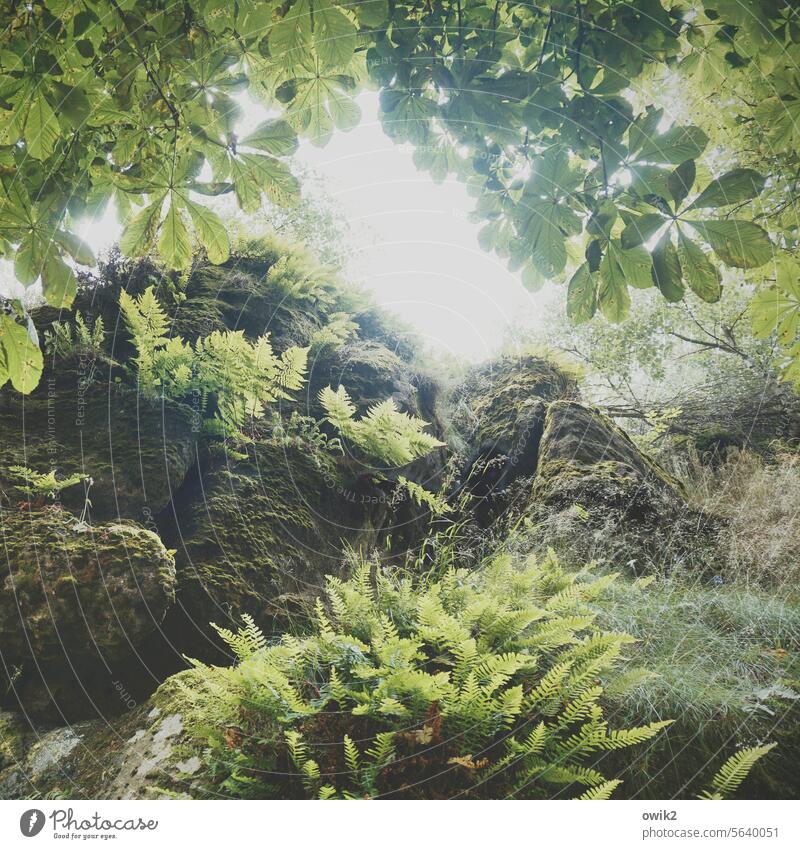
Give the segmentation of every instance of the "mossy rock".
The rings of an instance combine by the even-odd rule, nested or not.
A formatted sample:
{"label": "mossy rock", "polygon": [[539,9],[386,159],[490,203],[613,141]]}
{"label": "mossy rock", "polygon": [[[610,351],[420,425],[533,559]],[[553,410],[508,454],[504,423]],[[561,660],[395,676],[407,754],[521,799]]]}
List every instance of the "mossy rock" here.
{"label": "mossy rock", "polygon": [[309,361],[308,383],[297,403],[302,413],[323,419],[325,413],[318,400],[320,390],[328,386],[334,387],[344,386],[361,415],[371,406],[392,398],[400,410],[420,417],[434,424],[437,431],[435,406],[432,402],[429,381],[393,351],[377,341],[367,339],[354,341],[329,351],[323,351],[316,358],[312,355]]}
{"label": "mossy rock", "polygon": [[536,472],[547,404],[560,399],[577,397],[578,389],[576,377],[564,368],[542,356],[528,354],[517,357],[506,356],[472,370],[448,400],[453,440],[463,456],[452,496],[453,501],[459,501],[467,491],[470,516],[482,527],[487,527],[508,512],[517,481],[532,478]]}
{"label": "mossy rock", "polygon": [[624,431],[599,411],[571,401],[556,401],[547,407],[528,513],[537,521],[540,538],[563,554],[572,553],[575,562],[597,558],[630,565],[635,569],[645,569],[655,565],[665,568],[702,561],[701,549],[713,547],[713,531],[719,522],[689,505],[682,484],[637,447]]}
{"label": "mossy rock", "polygon": [[681,484],[638,448],[626,433],[608,417],[598,411],[576,402],[559,401],[548,405],[540,446],[534,497],[539,501],[548,504],[572,504],[582,500],[593,506],[603,504],[635,510],[659,510],[659,499],[672,505],[683,502],[685,497]]}
{"label": "mossy rock", "polygon": [[[208,634],[210,621],[229,628],[238,623],[241,613],[250,613],[266,629],[285,627],[292,613],[302,612],[304,605],[318,595],[326,574],[340,572],[345,545],[355,545],[367,550],[373,543],[388,509],[367,481],[352,476],[329,454],[299,446],[286,446],[262,440],[247,446],[247,458],[219,457],[203,472],[201,485],[186,487],[176,513],[177,536],[175,540],[180,608],[194,625],[187,630],[185,621],[179,630],[194,640],[198,631]],[[188,652],[198,652],[197,640],[186,647]]]}
{"label": "mossy rock", "polygon": [[[59,479],[76,472],[92,477],[93,484],[90,491],[91,515],[95,520],[126,519],[148,522],[166,507],[194,461],[198,422],[190,407],[173,401],[144,399],[134,388],[106,382],[99,373],[89,386],[83,386],[79,372],[64,368],[52,382],[44,380],[34,393],[25,397],[15,392],[0,392],[0,483],[8,503],[24,500],[25,494],[14,488],[18,481],[7,471],[11,465],[23,464],[40,473],[55,468]],[[83,486],[78,485],[62,491],[61,499],[65,506],[80,512],[83,507],[85,494]]]}
{"label": "mossy rock", "polygon": [[4,691],[23,704],[30,715],[72,717],[85,715],[86,706],[105,691],[113,668],[124,662],[149,633],[158,627],[174,599],[175,577],[174,559],[154,533],[133,523],[90,526],[78,522],[74,515],[56,507],[3,510],[0,516],[6,564],[0,607],[0,644],[3,663]]}
{"label": "mossy rock", "polygon": [[474,369],[456,390],[451,401],[456,427],[469,446],[486,444],[506,449],[520,445],[524,432],[530,430],[541,414],[541,402],[547,403],[558,400],[578,398],[578,387],[576,378],[561,366],[541,356],[530,354],[518,357],[507,356]]}

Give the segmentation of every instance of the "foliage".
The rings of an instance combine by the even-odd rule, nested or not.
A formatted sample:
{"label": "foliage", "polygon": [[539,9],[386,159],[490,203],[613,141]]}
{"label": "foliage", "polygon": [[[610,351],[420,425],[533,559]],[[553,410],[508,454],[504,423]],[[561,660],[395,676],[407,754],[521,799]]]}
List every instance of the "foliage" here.
{"label": "foliage", "polygon": [[67,322],[54,321],[49,329],[45,331],[45,350],[48,355],[54,358],[64,358],[75,354],[90,357],[102,356],[105,333],[104,324],[102,316],[97,317],[90,328],[81,313],[77,312],[75,318],[74,325]]}
{"label": "foliage", "polygon": [[320,390],[320,401],[327,415],[326,420],[336,428],[344,438],[350,441],[368,456],[392,466],[403,466],[445,444],[423,430],[428,424],[417,417],[401,412],[392,398],[370,407],[365,415],[359,419],[355,419],[356,409],[344,387],[340,386],[335,392],[330,386]]}
{"label": "foliage", "polygon": [[270,426],[269,439],[284,447],[295,447],[312,451],[318,451],[342,454],[343,450],[340,440],[335,437],[331,438],[321,429],[319,424],[316,420],[293,411],[287,419],[280,416],[277,412],[273,414]]}
{"label": "foliage", "polygon": [[206,337],[198,337],[193,347],[179,337],[168,337],[168,318],[151,285],[139,297],[133,297],[123,290],[120,294],[120,305],[123,317],[135,345],[139,384],[148,393],[158,388],[170,397],[182,398],[195,391],[200,396],[202,409],[206,409],[208,396],[215,396],[218,417],[224,433],[237,433],[248,421],[263,418],[265,405],[291,397],[288,393],[303,386],[308,348],[289,347],[279,357],[273,353],[268,334],[263,334],[255,343],[246,339],[243,331],[214,331]]}
{"label": "foliage", "polygon": [[21,482],[15,486],[29,497],[48,497],[55,500],[63,489],[82,483],[86,483],[92,480],[84,474],[75,473],[59,480],[56,476],[56,470],[52,469],[46,473],[39,472],[22,465],[12,465],[8,470],[14,478]]}
{"label": "foliage", "polygon": [[425,507],[435,516],[440,516],[452,511],[453,508],[447,502],[443,495],[429,491],[419,484],[402,476],[398,476],[398,486],[401,490],[405,490],[417,505],[421,507]]}
{"label": "foliage", "polygon": [[775,283],[756,292],[751,305],[751,311],[753,331],[757,338],[769,338],[774,332],[783,349],[776,363],[784,378],[793,383],[796,389],[800,392],[800,273],[800,264],[796,258],[784,255],[775,260]]}
{"label": "foliage", "polygon": [[768,745],[748,748],[735,753],[722,766],[712,780],[710,788],[700,794],[699,798],[704,799],[721,800],[727,798],[738,788],[748,775],[757,761],[771,751],[777,745],[773,743]]}
{"label": "foliage", "polygon": [[[69,261],[92,264],[91,254],[74,234],[77,218],[100,211],[112,200],[127,223],[121,248],[134,256],[156,249],[166,265],[185,269],[191,261],[190,223],[212,262],[223,262],[229,250],[222,222],[197,196],[232,193],[244,211],[256,210],[264,194],[273,204],[294,202],[298,185],[284,158],[295,151],[298,132],[323,145],[335,128],[349,130],[360,118],[353,95],[366,81],[379,87],[383,127],[394,140],[415,145],[415,162],[439,181],[452,174],[469,184],[484,247],[496,250],[534,288],[545,278],[570,277],[566,309],[577,322],[599,311],[611,321],[623,320],[629,310],[631,288],[655,286],[668,301],[679,301],[688,289],[708,302],[720,297],[720,265],[755,270],[796,247],[796,223],[791,221],[796,165],[796,93],[797,29],[792,5],[758,0],[752,13],[738,4],[711,0],[666,8],[654,0],[530,5],[511,2],[457,4],[368,1],[345,5],[326,0],[299,0],[279,6],[243,0],[229,5],[195,0],[177,7],[158,0],[94,0],[79,10],[61,0],[36,0],[19,8],[5,0],[2,13],[9,24],[0,38],[0,106],[5,114],[0,150],[3,179],[0,245],[24,285],[41,278],[48,303],[67,306],[75,294],[75,276]],[[236,129],[241,107],[235,96],[243,90],[280,114],[241,138]],[[656,93],[678,89],[696,92],[696,124],[671,122]],[[735,126],[734,147],[717,156],[720,120]],[[21,362],[6,363],[16,385],[28,388]],[[12,331],[4,323],[2,341],[7,361]],[[753,157],[749,140],[768,128]]]}
{"label": "foliage", "polygon": [[[244,795],[299,795],[324,798],[398,795],[442,798],[458,796],[542,798],[569,787],[593,789],[599,798],[614,788],[595,767],[598,754],[649,740],[670,723],[662,720],[637,728],[612,728],[603,716],[601,679],[617,665],[630,637],[596,629],[587,605],[606,591],[614,576],[593,579],[564,572],[552,556],[518,569],[507,555],[499,554],[478,571],[448,570],[439,581],[421,580],[373,569],[373,564],[363,562],[348,581],[328,578],[327,607],[318,601],[316,625],[310,634],[261,647],[249,624],[237,636],[222,632],[238,659],[236,667],[205,670],[221,702],[229,704],[230,730],[209,732],[209,776],[228,793]],[[279,789],[268,785],[268,775],[287,764],[291,781]]]}

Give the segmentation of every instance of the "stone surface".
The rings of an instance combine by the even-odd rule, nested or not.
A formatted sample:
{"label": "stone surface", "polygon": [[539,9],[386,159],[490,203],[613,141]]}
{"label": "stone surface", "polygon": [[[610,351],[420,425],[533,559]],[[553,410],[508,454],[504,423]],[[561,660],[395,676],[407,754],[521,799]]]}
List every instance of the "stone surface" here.
{"label": "stone surface", "polygon": [[570,553],[575,561],[585,562],[597,558],[638,571],[691,565],[704,546],[712,546],[715,519],[689,506],[682,485],[635,445],[625,432],[599,411],[572,401],[555,401],[547,407],[528,512],[539,522],[538,532],[543,542],[554,545],[560,553]]}
{"label": "stone surface", "polygon": [[[6,496],[6,504],[25,498],[13,485],[18,482],[7,472],[10,465],[25,465],[40,473],[55,468],[59,479],[75,473],[87,475],[94,481],[89,493],[92,517],[99,522],[118,518],[147,522],[166,507],[195,460],[196,422],[191,407],[173,401],[149,400],[139,395],[134,387],[108,383],[108,374],[97,374],[87,387],[82,384],[83,377],[71,365],[58,372],[57,379],[45,380],[29,397],[7,391],[0,393],[0,485]],[[82,511],[85,494],[83,484],[62,490],[61,501],[78,513]]]}
{"label": "stone surface", "polygon": [[4,558],[0,612],[0,646],[5,692],[11,689],[31,713],[72,717],[92,701],[110,669],[124,660],[159,624],[174,600],[175,574],[173,557],[155,533],[133,524],[80,525],[72,514],[55,507],[4,510],[0,516]]}

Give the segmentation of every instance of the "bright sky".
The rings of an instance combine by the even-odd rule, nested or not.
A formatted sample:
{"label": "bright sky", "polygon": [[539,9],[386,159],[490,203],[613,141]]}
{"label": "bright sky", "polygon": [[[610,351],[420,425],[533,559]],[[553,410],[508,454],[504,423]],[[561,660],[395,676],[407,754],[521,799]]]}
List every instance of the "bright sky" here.
{"label": "bright sky", "polygon": [[[364,92],[358,99],[364,116],[360,125],[349,133],[338,132],[324,148],[317,148],[303,140],[296,158],[314,169],[350,224],[352,249],[347,275],[373,292],[378,302],[399,315],[416,330],[427,346],[475,361],[491,356],[501,344],[506,326],[524,315],[535,323],[552,300],[553,289],[532,296],[495,256],[483,252],[476,241],[479,227],[466,218],[474,203],[463,185],[453,180],[437,186],[425,172],[416,171],[410,147],[397,145],[384,135],[377,117],[378,105],[375,92]],[[103,220],[86,222],[80,233],[97,253],[107,248],[119,237],[120,227],[112,210]],[[240,131],[243,135],[268,116],[263,107],[246,100],[247,113]],[[7,268],[0,270],[0,292],[11,294],[16,288]]]}
{"label": "bright sky", "polygon": [[495,256],[484,252],[477,243],[478,226],[466,218],[475,204],[463,185],[454,180],[437,185],[414,165],[410,146],[397,145],[384,135],[377,116],[377,95],[369,91],[358,98],[364,116],[360,125],[349,133],[337,133],[323,149],[304,141],[297,156],[327,179],[327,188],[353,226],[353,252],[349,272],[374,292],[378,301],[408,321],[428,344],[476,361],[491,355],[501,343],[506,325],[535,307],[534,298]]}

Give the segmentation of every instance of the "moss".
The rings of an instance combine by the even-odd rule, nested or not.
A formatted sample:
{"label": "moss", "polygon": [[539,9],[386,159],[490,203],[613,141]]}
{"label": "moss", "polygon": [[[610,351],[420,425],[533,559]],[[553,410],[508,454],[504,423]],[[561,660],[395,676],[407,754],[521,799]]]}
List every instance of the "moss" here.
{"label": "moss", "polygon": [[548,406],[543,434],[540,442],[538,466],[531,493],[528,515],[535,522],[542,546],[551,545],[570,562],[576,563],[594,559],[607,560],[619,565],[627,564],[634,570],[667,570],[690,564],[701,572],[712,567],[719,520],[689,506],[683,485],[635,446],[627,435],[606,416],[575,402],[557,400]]}
{"label": "moss", "polygon": [[263,626],[272,627],[274,617],[284,626],[290,611],[301,608],[305,599],[316,597],[325,574],[339,571],[344,544],[370,545],[375,538],[374,527],[381,521],[383,505],[372,505],[369,485],[350,476],[330,455],[261,441],[248,446],[248,459],[219,462],[203,475],[202,492],[189,492],[177,511],[180,540],[176,540],[181,605],[201,630],[212,620],[227,626],[242,613],[252,613]]}
{"label": "moss", "polygon": [[534,491],[535,498],[545,501],[561,500],[568,494],[572,498],[572,484],[584,485],[589,494],[601,495],[604,485],[627,493],[646,485],[672,497],[683,499],[685,495],[682,484],[662,468],[650,457],[638,449],[627,434],[606,416],[583,405],[570,401],[555,401],[548,406],[540,448],[539,464]]}
{"label": "moss", "polygon": [[[233,694],[229,682],[224,690],[215,686],[215,671],[191,669],[168,678],[145,703],[116,718],[87,722],[34,735],[27,732],[16,714],[0,714],[0,798],[81,798],[85,799],[158,798],[199,795],[195,783],[206,742],[202,729],[221,726],[229,720],[228,703]],[[4,733],[13,747],[14,759],[3,763]]]}
{"label": "moss", "polygon": [[536,402],[552,402],[560,399],[577,397],[578,391],[575,378],[547,359],[531,354],[520,357],[505,357],[474,370],[456,391],[451,404],[462,407],[461,414],[457,416],[456,425],[470,444],[514,445],[519,442],[522,431],[530,428],[542,409]]}
{"label": "moss", "polygon": [[134,524],[79,525],[73,515],[57,507],[3,511],[0,515],[0,526],[7,568],[0,603],[0,631],[5,669],[20,669],[20,677],[5,684],[32,714],[43,715],[58,709],[70,717],[79,714],[103,686],[109,667],[121,662],[159,623],[174,600],[175,576],[174,559],[154,533]]}
{"label": "moss", "polygon": [[[89,475],[94,482],[90,492],[92,516],[100,520],[122,517],[142,521],[159,512],[168,504],[172,492],[180,486],[195,457],[196,422],[191,408],[173,401],[147,401],[131,388],[102,385],[99,379],[89,387],[82,387],[78,374],[72,374],[71,379],[60,381],[58,386],[45,382],[29,397],[7,392],[0,395],[0,484],[8,501],[23,499],[7,476],[7,467],[19,463],[24,445],[24,464],[38,471],[57,468],[61,476],[77,472]],[[61,497],[64,505],[80,513],[84,502],[83,486],[75,486],[63,491]]]}
{"label": "moss", "polygon": [[6,711],[0,713],[0,770],[19,764],[23,759],[29,744],[29,739],[31,732],[29,727],[18,714]]}

